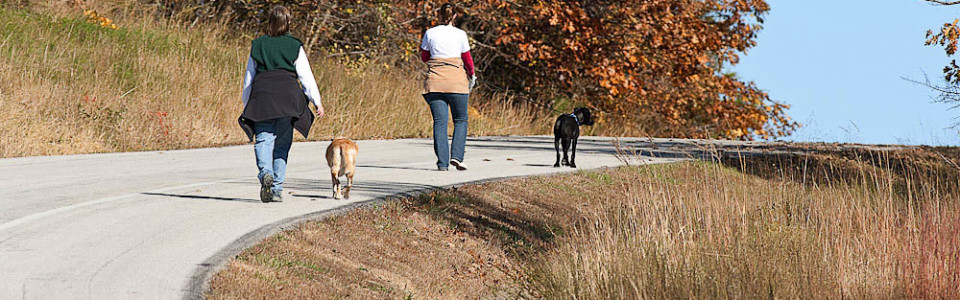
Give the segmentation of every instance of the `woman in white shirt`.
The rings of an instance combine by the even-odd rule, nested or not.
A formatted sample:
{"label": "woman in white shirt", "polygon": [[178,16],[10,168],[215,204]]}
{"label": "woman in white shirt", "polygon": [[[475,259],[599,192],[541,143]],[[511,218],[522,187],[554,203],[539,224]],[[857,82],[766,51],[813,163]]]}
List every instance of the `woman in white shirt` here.
{"label": "woman in white shirt", "polygon": [[[450,3],[442,5],[439,11],[439,18],[441,25],[428,29],[424,34],[420,48],[421,60],[429,65],[424,85],[424,98],[430,106],[433,118],[434,149],[438,158],[437,165],[439,171],[447,171],[451,164],[459,170],[467,170],[464,162],[465,146],[468,124],[468,98],[476,79],[467,33],[453,26],[457,17],[456,8]],[[448,109],[453,113],[454,127],[452,147],[447,143],[447,127]]]}

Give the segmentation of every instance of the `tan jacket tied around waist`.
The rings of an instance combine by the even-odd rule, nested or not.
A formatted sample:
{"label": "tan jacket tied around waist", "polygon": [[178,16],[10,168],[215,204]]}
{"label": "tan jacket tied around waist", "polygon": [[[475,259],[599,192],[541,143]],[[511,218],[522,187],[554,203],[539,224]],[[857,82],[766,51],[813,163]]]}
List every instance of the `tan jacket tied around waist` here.
{"label": "tan jacket tied around waist", "polygon": [[427,63],[428,69],[424,85],[424,94],[429,93],[448,93],[469,94],[469,82],[461,58],[432,58]]}

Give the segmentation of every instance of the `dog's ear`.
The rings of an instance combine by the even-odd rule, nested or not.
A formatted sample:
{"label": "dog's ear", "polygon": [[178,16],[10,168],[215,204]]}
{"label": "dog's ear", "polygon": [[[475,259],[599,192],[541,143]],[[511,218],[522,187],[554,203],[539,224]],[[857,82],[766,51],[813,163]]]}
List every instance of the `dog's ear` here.
{"label": "dog's ear", "polygon": [[593,125],[594,123],[590,109],[585,107],[579,107],[575,109],[575,113],[580,121],[582,125]]}

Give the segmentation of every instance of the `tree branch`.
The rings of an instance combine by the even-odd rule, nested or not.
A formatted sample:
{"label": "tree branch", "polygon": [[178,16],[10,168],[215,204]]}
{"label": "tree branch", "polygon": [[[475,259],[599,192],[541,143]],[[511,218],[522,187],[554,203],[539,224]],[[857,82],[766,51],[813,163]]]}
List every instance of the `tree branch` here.
{"label": "tree branch", "polygon": [[[927,87],[932,90],[940,93],[934,102],[946,103],[951,105],[950,109],[960,108],[960,86],[938,86],[931,83],[925,72],[924,73],[924,80],[923,82],[904,77],[900,77],[904,80]],[[956,125],[960,126],[960,122]]]}
{"label": "tree branch", "polygon": [[953,5],[960,4],[960,1],[955,1],[937,0],[923,0],[929,2],[936,4],[943,5]]}

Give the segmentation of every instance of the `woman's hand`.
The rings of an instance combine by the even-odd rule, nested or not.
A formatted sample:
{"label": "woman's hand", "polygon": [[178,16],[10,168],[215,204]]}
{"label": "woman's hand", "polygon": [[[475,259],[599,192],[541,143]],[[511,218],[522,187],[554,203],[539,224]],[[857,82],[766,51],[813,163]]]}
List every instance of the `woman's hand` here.
{"label": "woman's hand", "polygon": [[324,109],[325,108],[321,105],[317,107],[316,114],[317,118],[321,118],[323,117],[325,113]]}

